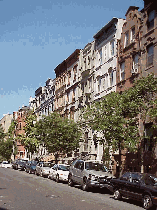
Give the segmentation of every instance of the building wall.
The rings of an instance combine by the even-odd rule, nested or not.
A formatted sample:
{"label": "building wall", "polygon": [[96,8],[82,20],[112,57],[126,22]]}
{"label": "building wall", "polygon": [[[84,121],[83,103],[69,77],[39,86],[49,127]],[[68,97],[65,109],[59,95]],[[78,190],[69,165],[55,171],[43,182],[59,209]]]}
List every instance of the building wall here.
{"label": "building wall", "polygon": [[123,26],[122,31],[121,37],[118,43],[118,52],[117,73],[117,91],[119,92],[129,88],[133,86],[133,83],[135,79],[139,77],[141,73],[140,62],[141,62],[140,47],[139,38],[140,34],[141,18],[142,18],[141,14],[138,10],[138,7],[130,6],[126,13],[126,21]]}
{"label": "building wall", "polygon": [[[156,77],[157,75],[157,15],[156,2],[152,0],[153,1],[143,1],[145,2],[145,6],[141,12],[142,12],[142,17],[143,23],[141,27],[140,34],[140,38],[141,56],[141,68],[142,74],[143,76],[147,76],[150,73],[154,73]],[[151,53],[149,55],[149,48]],[[152,45],[152,50],[149,47],[151,47]],[[152,51],[153,51],[153,53],[151,52]]]}
{"label": "building wall", "polygon": [[26,114],[29,109],[29,107],[25,106],[21,108],[16,112],[13,112],[13,116],[14,120],[16,120],[17,123],[15,131],[16,144],[17,146],[18,152],[15,158],[15,159],[20,158],[27,158],[27,152],[24,147],[21,143],[22,142],[18,139],[18,135],[21,134],[25,134],[24,128],[25,124],[25,118]]}
{"label": "building wall", "polygon": [[0,120],[0,125],[1,123],[4,130],[4,133],[7,133],[13,119],[13,114],[7,114]]}

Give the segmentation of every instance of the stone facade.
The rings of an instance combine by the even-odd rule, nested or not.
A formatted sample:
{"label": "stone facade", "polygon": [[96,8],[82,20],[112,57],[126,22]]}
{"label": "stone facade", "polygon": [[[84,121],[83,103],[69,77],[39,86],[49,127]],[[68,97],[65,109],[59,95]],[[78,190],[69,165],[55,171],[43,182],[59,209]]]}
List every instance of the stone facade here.
{"label": "stone facade", "polygon": [[139,7],[130,6],[126,13],[126,21],[123,26],[122,31],[121,37],[118,43],[118,52],[117,73],[117,91],[123,91],[128,88],[132,87],[135,78],[139,77],[141,73],[140,63],[141,59],[140,52],[140,47],[139,38],[140,34],[141,16],[141,12],[138,11]]}
{"label": "stone facade", "polygon": [[[126,12],[126,20],[119,18],[114,18],[110,21],[92,37],[95,39],[90,43],[89,43],[81,50],[77,49],[66,59],[54,69],[56,76],[55,80],[48,79],[45,87],[39,87],[35,93],[35,100],[31,100],[35,103],[34,110],[40,120],[43,115],[47,115],[52,111],[57,111],[70,119],[72,119],[76,122],[79,118],[81,116],[82,108],[90,104],[94,101],[101,100],[101,98],[113,91],[121,92],[128,88],[132,87],[134,80],[138,79],[142,76],[145,76],[152,71],[157,76],[156,66],[157,48],[157,18],[154,1],[144,0],[144,7],[140,12],[138,7],[134,6],[130,6]],[[93,158],[98,160],[102,158],[104,148],[95,139],[95,132],[86,127],[84,131],[83,142],[80,143],[80,148],[73,156],[90,154],[92,159]],[[52,91],[52,97],[50,97],[50,91]]]}
{"label": "stone facade", "polygon": [[17,156],[16,154],[15,159],[20,158],[27,158],[27,152],[24,147],[21,143],[22,142],[18,139],[18,135],[21,134],[25,134],[24,125],[25,127],[25,119],[26,113],[31,109],[27,106],[23,106],[22,108],[18,108],[20,109],[16,112],[13,112],[13,118],[16,122],[15,135],[16,140],[15,141],[17,148],[18,152],[17,150]]}
{"label": "stone facade", "polygon": [[33,107],[37,116],[37,120],[41,119],[43,114],[47,116],[50,113],[54,111],[54,105],[55,87],[55,79],[53,79],[53,80],[49,78],[46,82],[46,85],[43,87],[39,87],[35,92],[35,99],[34,99],[29,103],[32,104],[36,104],[30,107]]}
{"label": "stone facade", "polygon": [[13,119],[13,114],[8,114],[4,115],[4,117],[0,120],[0,124],[1,124],[4,130],[4,133],[7,133]]}

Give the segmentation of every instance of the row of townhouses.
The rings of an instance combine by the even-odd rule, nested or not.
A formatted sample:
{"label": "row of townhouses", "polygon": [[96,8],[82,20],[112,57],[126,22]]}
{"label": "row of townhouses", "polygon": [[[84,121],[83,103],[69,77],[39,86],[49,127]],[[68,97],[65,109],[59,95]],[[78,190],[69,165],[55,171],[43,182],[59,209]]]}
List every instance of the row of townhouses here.
{"label": "row of townhouses", "polygon": [[[132,87],[134,80],[147,75],[152,72],[157,76],[157,12],[154,0],[144,0],[144,7],[140,12],[138,7],[134,6],[130,6],[126,12],[126,19],[123,19],[114,17],[102,28],[93,36],[93,41],[85,46],[84,49],[77,49],[54,69],[56,75],[55,79],[48,79],[44,87],[39,87],[35,92],[35,98],[30,98],[29,107],[35,111],[38,120],[42,118],[42,115],[48,115],[54,111],[58,111],[64,116],[77,121],[81,115],[82,106],[83,107],[97,100],[101,100],[101,98],[113,91],[121,92],[128,88]],[[95,140],[95,132],[87,127],[84,134],[84,141],[80,143],[80,147],[74,155],[75,156],[90,154],[92,159],[102,160],[104,147]],[[48,155],[45,148],[41,146],[40,151],[40,156]],[[16,113],[20,121],[21,116],[20,113],[24,112],[25,106]],[[21,154],[19,150],[19,154],[26,155],[24,148],[21,148]]]}

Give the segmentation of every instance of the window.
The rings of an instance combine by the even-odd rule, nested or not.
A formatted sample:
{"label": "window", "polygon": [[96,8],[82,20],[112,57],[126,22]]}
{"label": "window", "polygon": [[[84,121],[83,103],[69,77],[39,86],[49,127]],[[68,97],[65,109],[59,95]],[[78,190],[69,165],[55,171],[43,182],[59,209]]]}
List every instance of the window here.
{"label": "window", "polygon": [[130,175],[130,174],[131,173],[127,172],[121,176],[120,179],[120,180],[129,181]]}
{"label": "window", "polygon": [[92,89],[92,79],[90,77],[89,82],[89,91],[93,90]]}
{"label": "window", "polygon": [[120,64],[120,81],[121,81],[125,79],[125,62],[124,62]]}
{"label": "window", "polygon": [[112,87],[113,83],[113,70],[111,68],[109,71],[109,87]]}
{"label": "window", "polygon": [[102,91],[101,90],[101,77],[99,77],[98,80],[98,92]]}
{"label": "window", "polygon": [[126,47],[129,43],[129,33],[128,30],[125,34],[125,43],[124,47]]}
{"label": "window", "polygon": [[138,70],[138,62],[139,56],[137,55],[136,54],[133,58],[133,64],[132,68],[137,74]]}
{"label": "window", "polygon": [[105,45],[104,52],[104,59],[106,62],[107,56],[107,49]]}
{"label": "window", "polygon": [[135,27],[132,27],[131,30],[131,34],[130,41],[133,42],[135,41]]}
{"label": "window", "polygon": [[102,50],[101,48],[98,52],[98,55],[99,65],[103,64],[102,63]]}
{"label": "window", "polygon": [[148,46],[147,51],[147,67],[151,66],[152,65],[153,65],[154,49],[154,47],[155,46],[152,45]]}
{"label": "window", "polygon": [[72,102],[76,101],[75,100],[75,96],[76,88],[73,89]]}
{"label": "window", "polygon": [[145,132],[144,145],[144,150],[147,151],[152,151],[153,147],[153,128],[152,123],[147,123],[149,124],[145,124],[145,129],[144,134]]}
{"label": "window", "polygon": [[114,42],[113,40],[110,44],[110,51],[112,57],[114,54]]}
{"label": "window", "polygon": [[68,85],[70,85],[71,72],[69,72],[68,75]]}
{"label": "window", "polygon": [[86,69],[87,66],[86,65],[86,57],[84,60],[85,71]]}
{"label": "window", "polygon": [[148,30],[152,29],[154,26],[155,10],[151,11],[148,13],[148,19],[147,24]]}

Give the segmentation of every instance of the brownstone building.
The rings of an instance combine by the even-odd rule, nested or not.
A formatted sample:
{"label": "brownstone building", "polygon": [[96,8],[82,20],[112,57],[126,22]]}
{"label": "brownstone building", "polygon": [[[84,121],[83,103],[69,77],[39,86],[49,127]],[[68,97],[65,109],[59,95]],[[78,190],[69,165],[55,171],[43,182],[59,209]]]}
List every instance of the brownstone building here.
{"label": "brownstone building", "polygon": [[18,112],[13,112],[13,117],[17,124],[16,125],[15,133],[16,141],[17,149],[17,153],[15,157],[15,159],[20,158],[27,158],[27,152],[24,147],[21,143],[19,139],[18,141],[18,135],[20,134],[24,134],[25,132],[24,128],[25,124],[25,118],[26,114],[29,109],[29,107],[25,106],[24,106],[17,111]]}
{"label": "brownstone building", "polygon": [[141,11],[142,15],[142,24],[140,30],[140,38],[141,58],[141,67],[142,75],[145,76],[150,73],[153,72],[157,78],[157,10],[156,1],[154,0],[144,0],[144,7]]}
{"label": "brownstone building", "polygon": [[123,26],[122,31],[121,38],[118,43],[118,52],[117,73],[117,91],[119,92],[131,87],[133,84],[134,79],[138,77],[141,73],[140,62],[140,48],[139,37],[141,21],[142,14],[138,10],[139,8],[134,6],[130,6],[127,11],[126,14],[126,21]]}
{"label": "brownstone building", "polygon": [[[121,37],[118,43],[118,48],[117,71],[117,91],[120,92],[133,86],[134,79],[138,79],[142,76],[146,76],[150,73],[154,73],[155,76],[157,76],[157,14],[155,2],[154,0],[144,0],[144,7],[140,12],[138,7],[132,6],[129,7],[126,13],[126,21],[123,26]],[[153,142],[154,136],[157,136],[157,131],[152,128],[152,123],[148,117],[144,122],[139,115],[139,132],[142,137],[144,134],[144,139],[142,140],[141,145],[142,150],[140,150],[139,153],[135,154],[126,153],[123,151],[122,159],[126,169],[135,171],[148,172],[148,171],[154,173],[157,167],[157,150],[156,146]],[[141,151],[143,155],[143,160],[141,160]]]}
{"label": "brownstone building", "polygon": [[58,111],[64,116],[74,119],[75,107],[75,105],[76,87],[78,83],[77,82],[78,64],[80,50],[78,49],[76,49],[70,56],[55,68],[56,78],[55,100],[55,106],[54,110],[57,111]]}

